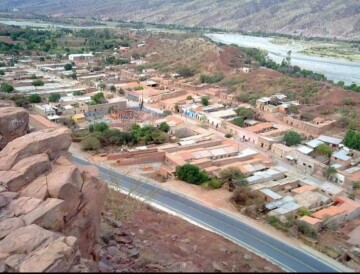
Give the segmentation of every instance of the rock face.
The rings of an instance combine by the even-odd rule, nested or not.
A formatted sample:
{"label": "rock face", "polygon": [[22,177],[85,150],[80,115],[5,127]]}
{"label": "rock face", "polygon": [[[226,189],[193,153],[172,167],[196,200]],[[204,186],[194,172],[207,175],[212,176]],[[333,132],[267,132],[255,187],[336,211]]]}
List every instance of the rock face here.
{"label": "rock face", "polygon": [[[69,131],[65,128],[59,128],[47,129],[26,134],[28,127],[28,116],[26,112],[15,108],[0,108],[0,135],[6,136],[6,145],[0,152],[0,263],[6,271],[16,272],[79,271],[97,271],[97,263],[92,262],[99,257],[94,250],[99,234],[100,227],[101,209],[107,193],[107,185],[96,178],[98,170],[75,165],[70,160],[68,149],[71,143],[71,137]],[[15,118],[19,120],[23,118],[24,123],[13,129],[11,134],[5,133],[12,128],[4,122],[5,116],[8,121]],[[5,144],[2,138],[0,144]]]}
{"label": "rock face", "polygon": [[0,115],[0,150],[4,148],[7,143],[21,136],[26,134],[28,130],[29,115],[24,109],[15,107],[5,107],[1,108]]}

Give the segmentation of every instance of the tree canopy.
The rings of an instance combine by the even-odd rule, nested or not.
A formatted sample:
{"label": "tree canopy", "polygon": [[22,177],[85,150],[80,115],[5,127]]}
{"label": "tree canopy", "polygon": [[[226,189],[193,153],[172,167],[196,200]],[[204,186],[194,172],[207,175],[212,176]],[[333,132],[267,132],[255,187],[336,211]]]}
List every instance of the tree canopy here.
{"label": "tree canopy", "polygon": [[170,130],[170,126],[165,122],[161,122],[159,126],[159,129],[164,132],[166,133]]}
{"label": "tree canopy", "polygon": [[190,164],[185,164],[185,165],[178,167],[176,173],[178,178],[188,183],[199,185],[207,181],[209,181],[209,177],[207,173],[203,171],[198,167]]}
{"label": "tree canopy", "polygon": [[299,134],[297,132],[293,131],[289,131],[284,135],[284,139],[285,143],[287,146],[291,146],[296,145],[301,143],[301,138]]}
{"label": "tree canopy", "polygon": [[97,104],[101,104],[105,98],[104,95],[104,93],[100,92],[96,94],[91,97],[92,100]]}
{"label": "tree canopy", "polygon": [[33,86],[44,86],[44,82],[41,80],[34,80],[32,83]]}
{"label": "tree canopy", "polygon": [[68,71],[72,70],[73,67],[72,64],[68,64],[70,63],[66,64],[65,63],[64,68],[67,72]]}
{"label": "tree canopy", "polygon": [[319,144],[321,145],[317,146],[315,150],[317,154],[325,156],[329,158],[331,157],[333,151],[332,150],[327,144]]}
{"label": "tree canopy", "polygon": [[9,93],[13,92],[14,89],[13,86],[7,83],[2,83],[0,87],[0,89],[2,92]]}
{"label": "tree canopy", "polygon": [[348,147],[353,149],[360,150],[360,132],[356,131],[352,129],[349,129],[346,134],[344,140],[344,144]]}
{"label": "tree canopy", "polygon": [[29,96],[29,102],[32,103],[39,103],[41,102],[41,98],[39,94],[33,94]]}
{"label": "tree canopy", "polygon": [[208,97],[204,96],[201,98],[201,102],[203,106],[208,106],[209,105],[209,101]]}
{"label": "tree canopy", "polygon": [[61,97],[59,93],[53,93],[49,95],[48,100],[50,102],[59,102],[59,101]]}

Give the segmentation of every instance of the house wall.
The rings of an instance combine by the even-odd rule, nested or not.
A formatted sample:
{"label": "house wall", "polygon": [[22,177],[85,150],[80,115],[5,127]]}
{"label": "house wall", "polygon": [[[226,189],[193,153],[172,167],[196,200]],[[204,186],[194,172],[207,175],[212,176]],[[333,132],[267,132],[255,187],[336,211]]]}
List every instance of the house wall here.
{"label": "house wall", "polygon": [[162,149],[162,150],[170,153],[175,152],[186,150],[189,150],[199,148],[208,148],[221,145],[222,143],[221,139],[220,141],[215,141],[203,142],[191,145],[175,147],[171,148]]}
{"label": "house wall", "polygon": [[158,152],[158,150],[157,148],[153,148],[153,149],[142,150],[136,151],[127,152],[119,154],[110,154],[107,156],[107,160],[116,160],[120,159],[136,157],[139,155],[149,154],[151,153]]}
{"label": "house wall", "polygon": [[327,121],[326,123],[320,124],[313,124],[308,122],[295,119],[289,116],[283,116],[283,121],[287,124],[305,131],[309,133],[309,135],[319,135],[333,127],[335,123],[335,121]]}
{"label": "house wall", "polygon": [[156,153],[143,154],[137,155],[133,155],[135,156],[131,158],[121,159],[117,160],[117,164],[121,166],[131,165],[135,165],[149,163],[157,162],[161,162],[165,161],[165,152],[154,152]]}

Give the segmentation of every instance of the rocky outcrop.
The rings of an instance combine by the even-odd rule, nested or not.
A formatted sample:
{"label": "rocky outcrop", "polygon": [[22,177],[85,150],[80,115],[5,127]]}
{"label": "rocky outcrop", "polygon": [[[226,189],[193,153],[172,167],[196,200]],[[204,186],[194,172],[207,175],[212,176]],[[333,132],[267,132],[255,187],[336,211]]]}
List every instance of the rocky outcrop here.
{"label": "rocky outcrop", "polygon": [[4,148],[7,143],[21,136],[26,134],[28,130],[29,115],[24,109],[15,107],[5,107],[1,108],[0,115],[0,150]]}
{"label": "rocky outcrop", "polygon": [[[69,131],[65,128],[55,128],[38,131],[19,136],[27,132],[27,121],[25,118],[22,132],[19,127],[11,136],[19,137],[7,143],[5,147],[0,151],[0,267],[6,271],[34,272],[53,271],[60,272],[67,271],[97,271],[97,264],[93,261],[99,257],[94,251],[99,234],[102,205],[106,197],[107,187],[105,183],[97,180],[97,169],[74,165],[72,161],[68,149],[71,143],[71,137]],[[23,113],[19,110],[11,112],[7,110],[15,108],[0,108],[0,126],[2,117],[6,117],[4,113]]]}

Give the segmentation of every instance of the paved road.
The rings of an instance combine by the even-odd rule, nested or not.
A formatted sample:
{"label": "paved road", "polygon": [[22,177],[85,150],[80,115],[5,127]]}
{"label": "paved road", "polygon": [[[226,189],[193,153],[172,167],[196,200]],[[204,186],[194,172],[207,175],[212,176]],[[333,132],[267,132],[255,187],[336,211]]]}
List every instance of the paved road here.
{"label": "paved road", "polygon": [[[142,182],[134,178],[116,172],[105,167],[94,164],[99,168],[101,178],[106,181],[117,185],[122,189],[126,191],[132,190],[144,198],[151,195],[151,201],[171,211],[179,214],[213,231],[218,233],[257,254],[269,260],[290,272],[342,272],[343,269],[339,269],[338,266],[330,265],[330,261],[326,262],[306,252],[289,245],[262,232],[239,220],[220,211],[206,207],[195,201],[186,197],[163,189],[153,184]],[[81,159],[73,156],[74,162],[84,165],[93,164]]]}

